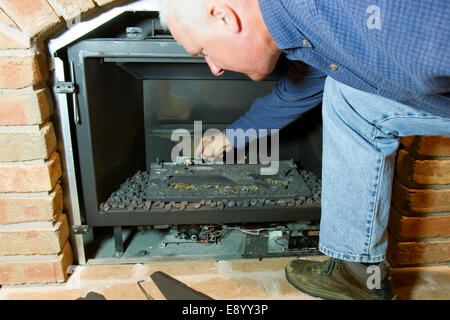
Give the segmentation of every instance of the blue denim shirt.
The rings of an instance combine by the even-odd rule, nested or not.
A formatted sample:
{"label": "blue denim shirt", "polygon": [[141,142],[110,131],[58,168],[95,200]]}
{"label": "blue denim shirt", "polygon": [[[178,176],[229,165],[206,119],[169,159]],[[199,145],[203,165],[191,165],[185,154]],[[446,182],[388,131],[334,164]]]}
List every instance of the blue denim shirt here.
{"label": "blue denim shirt", "polygon": [[[287,75],[283,77],[268,96],[257,99],[245,115],[232,124],[229,128],[281,129],[321,102],[325,78],[329,76],[349,86],[403,103],[423,111],[450,118],[450,1],[445,0],[269,0],[259,0],[261,12],[266,25],[274,41],[291,62]],[[237,148],[236,141],[231,141]]]}

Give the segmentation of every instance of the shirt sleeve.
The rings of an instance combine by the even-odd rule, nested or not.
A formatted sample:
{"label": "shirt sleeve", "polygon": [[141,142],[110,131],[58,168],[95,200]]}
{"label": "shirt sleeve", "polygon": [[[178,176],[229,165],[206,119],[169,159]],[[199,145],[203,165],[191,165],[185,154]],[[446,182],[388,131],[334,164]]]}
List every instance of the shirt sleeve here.
{"label": "shirt sleeve", "polygon": [[[256,99],[246,114],[233,123],[227,128],[226,133],[228,139],[235,149],[243,147],[252,140],[258,137],[260,129],[266,129],[270,135],[270,129],[281,129],[293,122],[306,112],[317,106],[322,100],[324,84],[326,75],[318,70],[300,61],[289,61],[288,70],[287,74],[281,78],[274,88],[271,93],[263,97]],[[237,139],[235,130],[241,129],[245,132],[250,129],[256,130],[256,137],[253,135],[245,135],[245,139]]]}

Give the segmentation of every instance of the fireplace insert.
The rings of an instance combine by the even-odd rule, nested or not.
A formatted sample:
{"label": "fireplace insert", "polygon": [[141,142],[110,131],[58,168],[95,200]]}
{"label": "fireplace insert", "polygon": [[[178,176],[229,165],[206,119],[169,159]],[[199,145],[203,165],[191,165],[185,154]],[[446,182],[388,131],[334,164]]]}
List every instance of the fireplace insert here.
{"label": "fireplace insert", "polygon": [[[268,166],[260,161],[249,163],[250,155],[247,147],[238,163],[207,163],[192,158],[192,154],[181,154],[174,162],[173,149],[181,141],[173,138],[174,131],[181,130],[181,139],[193,136],[200,120],[202,133],[210,129],[223,130],[245,113],[255,99],[269,93],[286,68],[286,62],[281,58],[276,68],[264,81],[254,82],[244,75],[228,71],[220,77],[213,76],[203,58],[190,56],[159,23],[157,12],[126,12],[58,50],[55,55],[64,62],[64,73],[69,81],[56,81],[54,89],[56,95],[67,95],[68,118],[70,131],[76,183],[76,197],[81,213],[80,223],[74,222],[73,230],[77,234],[86,233],[88,228],[113,227],[116,252],[123,253],[122,228],[132,226],[141,228],[171,226],[198,226],[195,233],[177,233],[197,240],[205,226],[287,223],[302,221],[318,221],[320,217],[321,123],[320,110],[313,110],[288,127],[280,131],[279,140],[278,171],[273,175],[263,175],[260,171]],[[215,235],[207,228],[203,235]]]}

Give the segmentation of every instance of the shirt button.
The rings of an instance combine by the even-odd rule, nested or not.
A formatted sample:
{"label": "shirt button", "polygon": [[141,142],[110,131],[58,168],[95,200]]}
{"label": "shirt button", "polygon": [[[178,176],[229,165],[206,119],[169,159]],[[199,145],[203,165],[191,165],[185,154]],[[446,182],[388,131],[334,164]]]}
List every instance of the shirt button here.
{"label": "shirt button", "polygon": [[338,67],[336,64],[332,64],[331,63],[330,68],[332,71],[335,71],[339,68]]}
{"label": "shirt button", "polygon": [[307,46],[308,45],[308,41],[307,40],[303,40],[302,42],[304,46]]}

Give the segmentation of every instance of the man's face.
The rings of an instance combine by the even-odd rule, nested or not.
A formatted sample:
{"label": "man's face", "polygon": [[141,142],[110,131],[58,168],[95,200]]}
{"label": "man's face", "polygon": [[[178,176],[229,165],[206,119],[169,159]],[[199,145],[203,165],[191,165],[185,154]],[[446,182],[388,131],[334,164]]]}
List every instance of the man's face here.
{"label": "man's face", "polygon": [[239,72],[248,75],[250,79],[257,81],[263,80],[274,69],[278,56],[264,50],[259,49],[248,42],[239,41],[230,34],[222,30],[212,30],[207,34],[191,29],[182,28],[168,17],[167,21],[170,31],[177,42],[184,47],[187,52],[194,56],[199,55],[203,55],[213,74],[219,76],[223,74],[225,70]]}

